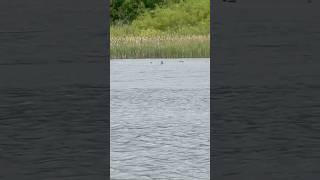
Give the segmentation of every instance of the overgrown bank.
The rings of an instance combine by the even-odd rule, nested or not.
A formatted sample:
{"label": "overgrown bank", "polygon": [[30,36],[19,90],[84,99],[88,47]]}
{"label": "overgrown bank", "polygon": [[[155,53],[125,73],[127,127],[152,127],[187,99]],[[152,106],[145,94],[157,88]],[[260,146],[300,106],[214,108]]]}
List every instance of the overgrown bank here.
{"label": "overgrown bank", "polygon": [[[161,6],[157,5],[152,9],[145,10],[138,15],[131,21],[128,20],[124,21],[118,20],[113,22],[111,29],[111,43],[110,41],[111,58],[177,58],[210,57],[210,0],[176,0],[161,4]],[[139,3],[139,0],[134,1]]]}

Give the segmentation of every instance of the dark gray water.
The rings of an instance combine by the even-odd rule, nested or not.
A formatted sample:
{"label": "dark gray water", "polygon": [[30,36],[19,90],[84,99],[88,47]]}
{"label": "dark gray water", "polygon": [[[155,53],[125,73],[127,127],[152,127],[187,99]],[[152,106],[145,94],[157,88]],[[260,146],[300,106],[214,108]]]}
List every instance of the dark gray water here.
{"label": "dark gray water", "polygon": [[209,98],[210,66],[209,59],[194,59],[180,60],[168,59],[161,66],[161,60],[115,60],[111,61],[111,178],[114,180],[169,179],[185,180],[190,179],[204,179],[208,180],[210,175],[209,164],[210,131],[209,126],[210,122],[209,118],[210,108]]}
{"label": "dark gray water", "polygon": [[0,179],[70,179],[74,180],[91,179],[103,179],[107,178],[106,162],[107,144],[107,91],[105,78],[98,79],[105,76],[105,63],[96,64],[80,63],[71,63],[69,64],[55,64],[45,65],[36,64],[24,65],[18,64],[4,65],[0,65],[0,70],[1,74],[0,81],[0,169]]}
{"label": "dark gray water", "polygon": [[[11,78],[12,81],[17,80],[11,85],[0,85],[0,97],[1,101],[0,110],[0,150],[1,154],[0,159],[0,179],[87,179],[104,177],[105,172],[101,172],[101,166],[105,167],[106,160],[101,160],[101,156],[104,156],[106,149],[106,144],[101,140],[101,136],[105,136],[106,132],[106,89],[103,85],[84,82],[67,82],[53,85],[49,83],[40,82],[41,86],[29,83],[24,86],[22,82],[20,84],[18,79]],[[12,71],[19,70],[33,70],[39,72],[37,68],[18,66],[8,67],[0,66],[0,71],[5,71],[9,69]],[[85,70],[89,70],[87,64]],[[29,72],[30,77],[33,72]],[[105,128],[101,128],[103,124]]]}
{"label": "dark gray water", "polygon": [[0,155],[0,180],[6,180],[57,179],[62,180],[107,179],[107,164],[108,100],[106,50],[106,5],[104,1],[95,0],[91,1],[77,0],[64,1],[34,0],[30,1],[4,0],[0,2]]}
{"label": "dark gray water", "polygon": [[320,109],[319,96],[320,84],[319,57],[320,29],[318,7],[317,1],[312,5],[299,1],[281,1],[270,3],[266,1],[249,1],[244,1],[233,4],[220,4],[216,9],[213,38],[214,44],[213,76],[214,78],[212,86],[213,96],[213,137],[212,141],[213,157],[213,169],[212,174],[215,179],[233,180],[238,179],[266,179],[315,180],[320,178],[319,166],[320,162],[320,122]]}

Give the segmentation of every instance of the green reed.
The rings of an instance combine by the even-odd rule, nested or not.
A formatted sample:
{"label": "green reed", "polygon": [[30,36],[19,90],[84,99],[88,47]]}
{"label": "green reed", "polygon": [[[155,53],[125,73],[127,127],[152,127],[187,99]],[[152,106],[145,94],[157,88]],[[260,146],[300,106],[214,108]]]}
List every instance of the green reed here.
{"label": "green reed", "polygon": [[183,35],[165,34],[167,35],[147,36],[146,37],[133,35],[125,36],[117,36],[115,37],[111,35],[110,42],[110,51],[111,59],[137,58],[206,58],[210,57],[210,35]]}

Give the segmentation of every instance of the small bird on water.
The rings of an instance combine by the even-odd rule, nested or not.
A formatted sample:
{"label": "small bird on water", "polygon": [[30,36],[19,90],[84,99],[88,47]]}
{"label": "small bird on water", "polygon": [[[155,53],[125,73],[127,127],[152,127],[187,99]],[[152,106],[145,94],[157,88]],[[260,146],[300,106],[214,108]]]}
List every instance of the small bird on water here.
{"label": "small bird on water", "polygon": [[163,61],[161,61],[161,64],[163,64]]}

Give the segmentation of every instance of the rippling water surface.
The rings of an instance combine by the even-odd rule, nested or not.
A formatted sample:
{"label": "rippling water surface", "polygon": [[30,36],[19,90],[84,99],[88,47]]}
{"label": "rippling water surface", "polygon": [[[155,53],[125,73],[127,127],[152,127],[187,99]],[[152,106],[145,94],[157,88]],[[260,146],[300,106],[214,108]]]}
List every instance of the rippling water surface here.
{"label": "rippling water surface", "polygon": [[159,60],[111,60],[111,178],[115,180],[118,179],[132,179],[136,180],[149,179],[175,179],[179,180],[196,179],[209,179],[209,149],[210,145],[209,136],[209,112],[210,108],[209,97],[209,72],[210,66],[209,59],[194,59],[180,60],[168,59],[161,65]]}
{"label": "rippling water surface", "polygon": [[2,0],[0,4],[0,142],[0,180],[56,180],[74,180],[107,179],[107,119],[108,109],[106,67],[106,17],[104,1],[92,1],[78,0],[62,1],[40,0],[24,1],[14,0],[10,1]]}
{"label": "rippling water surface", "polygon": [[319,135],[320,125],[319,121],[320,115],[319,91],[320,87],[319,54],[320,34],[320,25],[316,22],[320,15],[318,1],[308,5],[305,1],[279,1],[272,3],[265,1],[256,2],[252,0],[250,4],[243,1],[232,4],[222,4],[217,8],[215,20],[214,42],[213,79],[212,89],[213,93],[213,145],[214,164],[213,177],[217,179],[232,180],[240,179],[279,180],[289,179],[294,180],[315,180],[320,178],[319,164],[320,150]]}
{"label": "rippling water surface", "polygon": [[[104,75],[104,70],[99,71],[98,65],[94,64],[79,64],[39,65],[35,64],[31,65],[11,64],[13,65],[0,65],[0,70],[2,75],[0,78],[0,145],[0,179],[80,179],[78,180],[95,178],[99,179],[107,177],[105,167],[106,160],[100,157],[106,157],[106,140],[107,124],[106,119],[107,111],[106,102],[107,104],[105,80],[94,80]],[[80,73],[85,71],[90,72],[91,75]]]}

